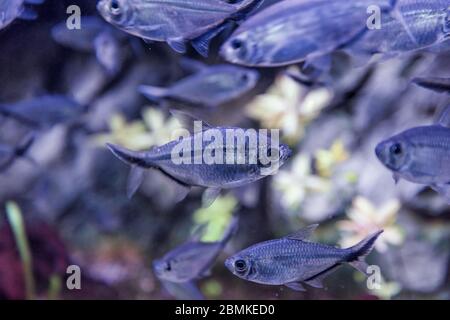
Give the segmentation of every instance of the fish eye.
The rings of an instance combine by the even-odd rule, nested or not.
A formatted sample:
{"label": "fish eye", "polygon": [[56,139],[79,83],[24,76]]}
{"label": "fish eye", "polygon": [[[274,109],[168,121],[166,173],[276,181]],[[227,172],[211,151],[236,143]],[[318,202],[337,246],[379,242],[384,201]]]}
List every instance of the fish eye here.
{"label": "fish eye", "polygon": [[390,148],[390,153],[397,156],[402,154],[403,153],[403,149],[401,145],[402,144],[397,143],[395,144],[393,144]]}
{"label": "fish eye", "polygon": [[238,39],[235,39],[231,41],[231,47],[236,50],[238,50],[242,48],[243,46],[243,41]]}
{"label": "fish eye", "polygon": [[247,269],[247,265],[245,261],[243,260],[237,260],[234,265],[237,272],[242,273],[246,271]]}
{"label": "fish eye", "polygon": [[170,272],[172,270],[170,262],[167,262],[167,263],[165,267],[165,271]]}
{"label": "fish eye", "polygon": [[120,4],[118,0],[112,0],[110,4],[110,10],[113,15],[120,15],[121,13],[121,9]]}

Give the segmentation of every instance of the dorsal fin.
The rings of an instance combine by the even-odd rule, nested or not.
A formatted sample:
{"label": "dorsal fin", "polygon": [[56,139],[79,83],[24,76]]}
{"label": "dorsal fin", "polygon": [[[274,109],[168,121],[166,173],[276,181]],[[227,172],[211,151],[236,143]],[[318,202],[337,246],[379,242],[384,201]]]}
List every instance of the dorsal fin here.
{"label": "dorsal fin", "polygon": [[437,118],[437,119],[436,123],[441,126],[450,128],[450,105],[443,109]]}
{"label": "dorsal fin", "polygon": [[314,224],[309,226],[308,226],[292,234],[287,236],[286,238],[293,240],[308,240],[312,235],[316,229],[319,225],[318,224]]}
{"label": "dorsal fin", "polygon": [[197,122],[201,122],[202,124],[202,131],[204,131],[213,128],[210,124],[186,112],[172,109],[170,112],[180,123],[182,126],[192,134],[196,133],[195,132],[195,123]]}

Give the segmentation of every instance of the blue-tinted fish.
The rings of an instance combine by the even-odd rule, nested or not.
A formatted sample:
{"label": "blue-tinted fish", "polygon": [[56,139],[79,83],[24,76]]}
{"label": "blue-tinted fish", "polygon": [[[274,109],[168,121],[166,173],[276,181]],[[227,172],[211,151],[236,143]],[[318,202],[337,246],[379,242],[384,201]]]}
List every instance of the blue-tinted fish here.
{"label": "blue-tinted fish", "polygon": [[14,163],[16,159],[21,158],[26,159],[33,163],[35,161],[26,155],[28,151],[34,142],[35,136],[34,134],[30,134],[25,137],[17,146],[12,146],[8,145],[0,144],[0,173],[6,170]]}
{"label": "blue-tinted fish", "polygon": [[67,28],[65,20],[52,28],[52,36],[55,41],[66,47],[95,54],[99,62],[105,69],[109,73],[113,75],[119,72],[125,59],[125,54],[123,46],[124,37],[118,33],[120,31],[112,30],[111,26],[97,17],[82,17],[81,22],[82,28],[71,30]]}
{"label": "blue-tinted fish", "polygon": [[226,27],[228,21],[242,19],[249,11],[255,9],[263,0],[239,0],[234,3],[229,3],[223,0],[101,0],[96,7],[105,20],[122,30],[148,41],[166,42],[176,51],[180,53],[186,52],[186,43],[190,42],[197,51],[205,57],[208,53],[209,42]]}
{"label": "blue-tinted fish", "polygon": [[370,4],[378,4],[383,7],[389,7],[389,0],[358,0],[354,1],[332,0],[285,0],[271,6],[251,17],[241,25],[223,45],[221,49],[221,54],[227,61],[242,65],[268,67],[289,65],[303,61],[309,61],[327,54],[351,41],[367,29],[366,23],[368,18],[367,9]]}
{"label": "blue-tinted fish", "polygon": [[66,123],[77,119],[86,109],[86,107],[81,105],[71,98],[61,95],[47,95],[11,104],[0,104],[0,115],[12,118],[32,127],[47,128],[62,123]]}
{"label": "blue-tinted fish", "polygon": [[235,99],[254,88],[259,78],[259,73],[255,70],[251,70],[235,66],[227,65],[216,65],[212,66],[202,66],[198,72],[179,81],[167,88],[163,88],[150,86],[141,86],[139,90],[144,95],[151,100],[156,101],[163,99],[171,99],[176,101],[180,101],[195,105],[199,105],[209,107],[216,107]]}
{"label": "blue-tinted fish", "polygon": [[153,268],[156,275],[159,279],[176,283],[185,283],[194,280],[200,279],[209,275],[214,263],[221,252],[237,230],[238,222],[238,218],[234,217],[221,241],[215,242],[202,242],[195,239],[179,246],[168,253],[163,258],[153,261]]}
{"label": "blue-tinted fish", "polygon": [[37,18],[37,14],[32,8],[26,5],[37,5],[42,3],[46,0],[0,0],[0,29],[4,28],[14,21],[17,18],[28,20],[33,20]]}
{"label": "blue-tinted fish", "polygon": [[436,124],[428,126],[423,126],[409,129],[378,144],[375,150],[376,155],[381,162],[392,172],[396,182],[402,179],[415,183],[429,186],[438,192],[450,203],[450,105],[444,111]]}
{"label": "blue-tinted fish", "polygon": [[263,242],[252,246],[234,255],[226,260],[225,265],[233,274],[245,280],[268,285],[284,285],[294,290],[304,291],[303,283],[318,288],[323,288],[322,280],[343,264],[347,263],[367,275],[367,265],[364,259],[371,251],[378,237],[384,231],[379,231],[352,247],[344,249],[307,241],[317,226],[313,225],[284,238]]}
{"label": "blue-tinted fish", "polygon": [[343,49],[351,55],[362,57],[365,55],[370,56],[377,54],[383,57],[388,57],[400,54],[438,46],[448,39],[450,35],[450,0],[396,0],[394,7],[389,14],[381,14],[381,22],[380,27],[372,30],[367,30],[361,37],[357,39],[350,45]]}
{"label": "blue-tinted fish", "polygon": [[429,78],[417,78],[413,79],[413,83],[414,83],[422,87],[435,91],[445,93],[449,93],[450,95],[450,78],[438,78],[433,77]]}
{"label": "blue-tinted fish", "polygon": [[[267,136],[258,136],[255,130],[255,141],[251,144],[243,135],[246,131],[240,128],[224,127],[213,127],[203,122],[202,132],[192,130],[195,119],[180,112],[173,112],[179,119],[183,118],[187,128],[191,128],[191,135],[168,143],[162,146],[139,152],[128,150],[122,147],[108,144],[108,148],[112,151],[114,155],[132,167],[128,184],[128,192],[129,198],[134,194],[143,180],[145,169],[157,169],[174,181],[178,187],[179,201],[184,199],[192,186],[198,186],[207,188],[203,196],[204,207],[210,205],[220,193],[221,189],[230,189],[251,183],[263,178],[267,175],[273,174],[292,155],[289,147],[283,144],[271,145],[271,139]],[[226,136],[238,135],[242,137],[241,143],[235,139],[230,142]],[[263,158],[270,153],[270,162]]]}

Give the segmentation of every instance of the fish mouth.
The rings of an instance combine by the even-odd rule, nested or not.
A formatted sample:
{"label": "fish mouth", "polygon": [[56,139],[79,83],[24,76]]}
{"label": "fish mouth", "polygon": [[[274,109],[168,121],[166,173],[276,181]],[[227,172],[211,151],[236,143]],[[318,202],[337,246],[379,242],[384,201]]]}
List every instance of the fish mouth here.
{"label": "fish mouth", "polygon": [[226,268],[232,273],[234,274],[234,259],[232,258],[227,258],[224,263]]}

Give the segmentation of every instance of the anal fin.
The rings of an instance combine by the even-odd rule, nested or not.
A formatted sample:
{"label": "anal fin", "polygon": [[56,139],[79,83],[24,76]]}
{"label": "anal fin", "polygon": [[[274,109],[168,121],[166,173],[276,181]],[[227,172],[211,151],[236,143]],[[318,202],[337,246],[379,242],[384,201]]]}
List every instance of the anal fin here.
{"label": "anal fin", "polygon": [[285,284],[285,286],[293,290],[298,291],[306,291],[306,290],[303,285],[299,282],[293,282]]}

